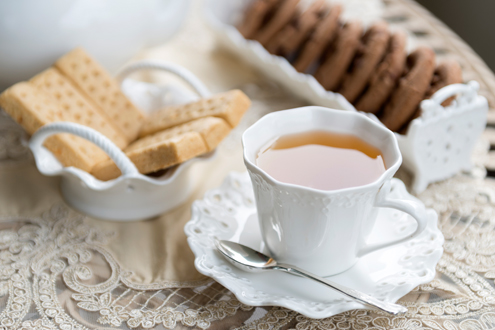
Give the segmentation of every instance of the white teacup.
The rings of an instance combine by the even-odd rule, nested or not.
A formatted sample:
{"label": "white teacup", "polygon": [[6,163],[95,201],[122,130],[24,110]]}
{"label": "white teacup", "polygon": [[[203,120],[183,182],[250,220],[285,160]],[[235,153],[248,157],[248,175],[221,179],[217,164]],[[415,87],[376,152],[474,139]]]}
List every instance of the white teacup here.
{"label": "white teacup", "polygon": [[[398,244],[416,237],[425,229],[427,220],[425,208],[422,203],[408,200],[389,199],[390,181],[402,162],[402,158],[395,135],[383,126],[359,113],[312,106],[276,112],[266,115],[245,131],[242,137],[244,152],[244,160],[252,180],[257,207],[262,238],[272,257],[281,262],[293,264],[322,276],[326,276],[339,273],[353,266],[361,256],[383,248]],[[256,158],[260,149],[280,136],[314,130],[324,130],[339,133],[353,134],[381,150],[386,166],[386,171],[375,181],[369,184],[344,189],[327,191],[281,182],[273,178],[256,165]],[[388,242],[369,245],[366,241],[374,225],[377,215],[378,207],[394,208],[409,214],[418,222],[417,229],[413,235]]]}

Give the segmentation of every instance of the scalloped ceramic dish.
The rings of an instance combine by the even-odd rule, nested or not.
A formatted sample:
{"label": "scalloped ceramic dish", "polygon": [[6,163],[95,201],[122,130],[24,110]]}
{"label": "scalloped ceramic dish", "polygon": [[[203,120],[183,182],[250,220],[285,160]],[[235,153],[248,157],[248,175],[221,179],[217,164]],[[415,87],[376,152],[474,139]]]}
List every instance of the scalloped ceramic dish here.
{"label": "scalloped ceramic dish", "polygon": [[[255,306],[282,306],[293,310],[312,318],[325,318],[348,310],[369,308],[363,305],[345,298],[338,293],[306,279],[279,272],[247,273],[233,266],[216,250],[213,238],[236,241],[258,250],[264,249],[259,230],[258,221],[251,182],[247,173],[231,173],[219,188],[208,191],[202,200],[198,200],[193,204],[191,220],[186,224],[185,229],[189,244],[195,256],[195,266],[199,272],[214,279],[234,293],[242,303]],[[333,281],[363,292],[388,302],[395,302],[418,285],[431,281],[435,275],[435,268],[443,252],[443,235],[437,227],[437,213],[429,209],[428,227],[416,239],[374,252],[361,258],[353,267],[339,274],[329,277]],[[416,222],[408,215],[396,210],[380,209],[376,223],[370,237],[371,242],[376,243],[394,239],[398,236],[407,236],[416,230]],[[417,200],[408,194],[403,183],[397,179],[392,179],[393,198]]]}
{"label": "scalloped ceramic dish", "polygon": [[[181,204],[188,198],[201,178],[202,166],[215,157],[213,152],[190,160],[172,168],[159,177],[152,177],[140,174],[130,160],[108,139],[93,129],[73,123],[58,122],[44,126],[32,136],[29,144],[40,172],[48,176],[61,176],[61,191],[64,198],[71,206],[91,216],[110,220],[123,221],[137,220],[156,216]],[[116,163],[123,173],[119,178],[108,181],[101,181],[86,172],[74,167],[63,167],[57,159],[43,146],[43,142],[48,136],[61,132],[75,134],[91,141],[104,150]],[[160,86],[127,79],[122,82],[122,90],[136,105],[146,112],[150,112],[167,105],[186,103],[198,98],[192,92],[173,86]],[[202,97],[208,96],[209,92],[199,80],[187,70],[174,64],[164,62],[142,61],[131,64],[123,70],[122,77],[140,69],[158,69],[173,73],[184,79]]]}

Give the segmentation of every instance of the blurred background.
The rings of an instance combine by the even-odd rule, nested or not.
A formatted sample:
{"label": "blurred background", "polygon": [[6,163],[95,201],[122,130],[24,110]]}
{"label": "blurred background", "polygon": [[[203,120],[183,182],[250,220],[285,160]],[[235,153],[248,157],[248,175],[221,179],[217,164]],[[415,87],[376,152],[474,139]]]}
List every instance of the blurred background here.
{"label": "blurred background", "polygon": [[[41,2],[34,0],[19,0],[17,1],[0,1],[0,42],[2,49],[0,53],[0,91],[19,81],[28,79],[48,66],[58,57],[75,47],[81,45],[113,73],[140,50],[165,43],[178,31],[188,11],[188,4],[193,0],[142,0],[138,2],[133,0],[84,0],[80,1],[48,0]],[[468,43],[481,58],[495,71],[495,41],[492,32],[495,27],[495,20],[492,16],[495,11],[495,0],[416,0],[435,15]],[[360,19],[365,20],[367,16],[374,17],[372,12],[368,14],[366,4],[381,1],[394,2],[390,0],[359,1],[353,0],[328,0],[332,2],[342,2],[349,7],[362,7],[362,10],[355,8],[360,14]]]}
{"label": "blurred background", "polygon": [[493,15],[495,12],[495,1],[491,0],[416,0],[446,24],[472,47],[477,54],[485,61],[492,71],[495,71],[495,19]]}

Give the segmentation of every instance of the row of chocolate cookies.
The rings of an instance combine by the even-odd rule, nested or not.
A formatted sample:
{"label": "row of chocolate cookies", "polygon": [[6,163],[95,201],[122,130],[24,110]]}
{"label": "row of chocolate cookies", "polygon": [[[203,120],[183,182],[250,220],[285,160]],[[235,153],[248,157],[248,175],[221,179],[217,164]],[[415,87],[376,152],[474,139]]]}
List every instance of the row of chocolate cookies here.
{"label": "row of chocolate cookies", "polygon": [[[422,100],[429,97],[440,88],[450,84],[462,82],[462,73],[459,64],[454,61],[446,61],[435,67],[435,55],[432,49],[425,47],[420,47],[408,55],[406,51],[407,36],[402,32],[391,33],[386,22],[373,23],[365,32],[361,23],[357,21],[340,22],[340,15],[343,8],[339,5],[329,6],[325,0],[315,0],[305,10],[301,10],[298,0],[255,0],[247,10],[243,21],[238,28],[244,38],[258,40],[270,53],[287,58],[297,71],[313,74],[325,89],[340,93],[359,110],[376,114],[387,127],[394,131],[403,131],[410,121],[420,114],[419,105]],[[444,106],[452,101],[447,100]]]}

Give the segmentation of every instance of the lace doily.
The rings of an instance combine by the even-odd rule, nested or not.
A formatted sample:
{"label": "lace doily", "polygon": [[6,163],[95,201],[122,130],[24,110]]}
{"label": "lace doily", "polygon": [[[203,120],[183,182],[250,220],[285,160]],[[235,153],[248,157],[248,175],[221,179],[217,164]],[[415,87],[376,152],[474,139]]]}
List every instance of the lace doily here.
{"label": "lace doily", "polygon": [[[132,329],[146,328],[179,329],[236,329],[240,330],[291,329],[305,330],[364,329],[391,329],[486,330],[495,328],[495,181],[484,177],[488,151],[487,141],[481,141],[473,157],[476,166],[472,172],[460,174],[450,179],[430,186],[419,198],[439,213],[439,225],[446,239],[444,255],[438,265],[436,278],[430,283],[418,287],[399,301],[409,307],[408,315],[395,317],[371,310],[349,311],[324,320],[311,320],[287,309],[268,307],[251,307],[240,304],[229,291],[210,279],[205,280],[190,288],[182,288],[159,284],[139,285],[129,280],[130,272],[123,268],[111,253],[108,243],[119,238],[61,204],[46,207],[47,211],[37,217],[5,217],[0,223],[0,329],[62,329],[109,328]],[[465,80],[475,79],[480,81],[484,95],[493,100],[495,81],[491,72],[465,44],[415,3],[407,0],[385,0],[383,4],[383,15],[394,25],[405,27],[413,37],[414,42],[433,45],[439,54],[456,58],[464,65]],[[239,127],[222,146],[226,151],[239,148],[239,137],[243,130],[262,115],[270,111],[304,105],[269,82],[258,80],[228,88],[242,88],[253,100],[253,106]],[[4,114],[0,113],[0,172],[7,167],[33,163],[24,141],[26,137],[23,131]],[[196,47],[198,52],[211,50],[212,46],[206,30],[196,20],[181,33],[188,47]]]}

